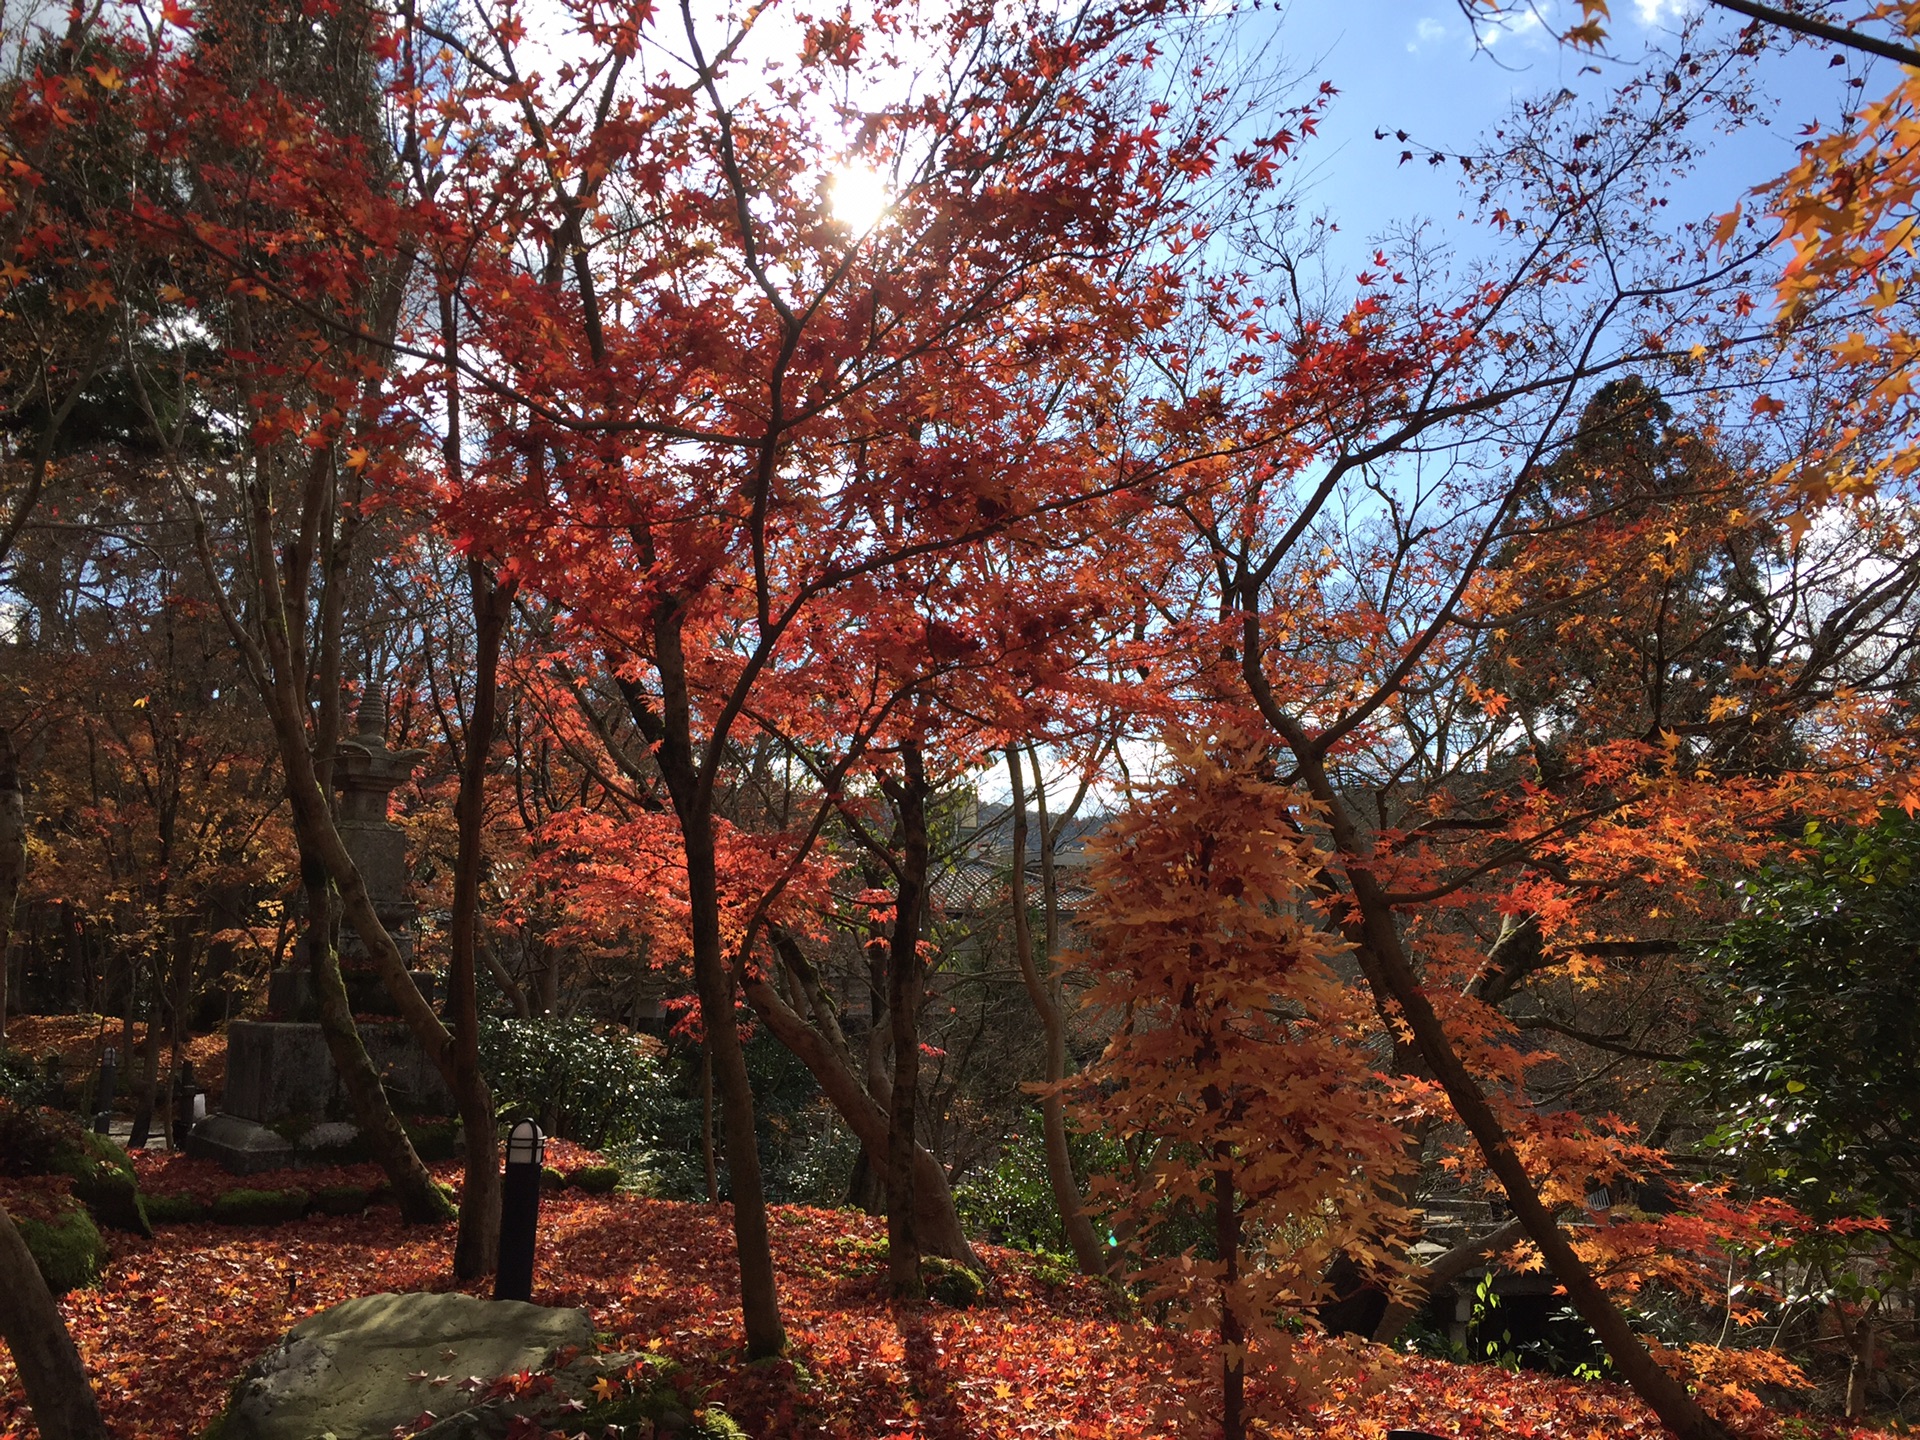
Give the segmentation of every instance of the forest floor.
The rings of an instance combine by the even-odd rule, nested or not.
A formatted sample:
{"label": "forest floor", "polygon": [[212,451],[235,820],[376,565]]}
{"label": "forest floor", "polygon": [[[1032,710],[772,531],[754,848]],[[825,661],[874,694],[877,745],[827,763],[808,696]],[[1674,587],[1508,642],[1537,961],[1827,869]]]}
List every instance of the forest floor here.
{"label": "forest floor", "polygon": [[[542,1200],[537,1302],[587,1308],[611,1349],[665,1352],[681,1362],[698,1403],[722,1405],[751,1436],[880,1440],[884,1437],[1144,1437],[1179,1433],[1162,1409],[1183,1399],[1171,1380],[1178,1342],[1118,1314],[1100,1285],[1066,1277],[1024,1253],[983,1246],[999,1294],[971,1309],[892,1305],[885,1296],[880,1223],[858,1213],[775,1207],[771,1223],[793,1362],[738,1367],[731,1352],[740,1334],[728,1208],[561,1191]],[[406,1227],[389,1204],[350,1218],[310,1217],[278,1226],[163,1225],[154,1239],[110,1234],[111,1261],[97,1288],[70,1293],[62,1302],[114,1435],[188,1438],[216,1417],[234,1377],[299,1319],[364,1292],[450,1289],[451,1226]],[[1344,1377],[1295,1396],[1291,1415],[1262,1433],[1289,1439],[1377,1440],[1391,1427],[1421,1428],[1446,1436],[1629,1440],[1661,1433],[1649,1414],[1623,1388],[1394,1355],[1371,1348],[1328,1358]],[[221,1184],[205,1161],[142,1156],[142,1182],[156,1193],[197,1193]],[[1749,1407],[1746,1433],[1804,1440],[1878,1435]],[[12,1367],[0,1353],[0,1437],[33,1435]],[[306,1171],[251,1179],[251,1185],[314,1184]]]}

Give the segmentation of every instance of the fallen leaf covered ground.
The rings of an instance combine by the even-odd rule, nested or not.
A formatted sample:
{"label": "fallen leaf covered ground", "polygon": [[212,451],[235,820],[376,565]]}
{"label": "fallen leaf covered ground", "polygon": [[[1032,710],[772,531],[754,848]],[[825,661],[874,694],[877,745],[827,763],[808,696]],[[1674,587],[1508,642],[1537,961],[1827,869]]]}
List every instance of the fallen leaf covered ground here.
{"label": "fallen leaf covered ground", "polygon": [[[971,1310],[889,1305],[876,1252],[884,1227],[861,1214],[776,1207],[772,1227],[795,1363],[736,1366],[735,1257],[725,1208],[561,1191],[544,1199],[536,1300],[587,1307],[614,1349],[666,1351],[755,1437],[832,1437],[836,1440],[1056,1436],[1108,1440],[1173,1433],[1155,1414],[1171,1396],[1160,1336],[1115,1317],[1102,1290],[1085,1282],[1056,1283],[1023,1254],[985,1247],[1001,1295]],[[112,1234],[112,1264],[96,1289],[69,1294],[62,1306],[91,1371],[112,1433],[127,1437],[191,1437],[215,1417],[236,1374],[301,1318],[352,1296],[381,1290],[450,1289],[451,1227],[405,1227],[391,1205],[351,1218],[312,1217],[275,1227],[164,1225],[153,1240]],[[1391,1427],[1423,1428],[1447,1436],[1590,1440],[1659,1435],[1651,1416],[1622,1388],[1415,1359],[1390,1360],[1384,1372],[1326,1390],[1292,1421],[1268,1433],[1286,1440],[1378,1440]],[[142,1159],[143,1180],[152,1190],[195,1194],[225,1180],[184,1159]],[[0,1437],[33,1435],[10,1363],[0,1357]],[[1788,1432],[1769,1414],[1753,1432],[1826,1440],[1877,1433],[1796,1421]],[[248,1182],[310,1185],[309,1171]]]}

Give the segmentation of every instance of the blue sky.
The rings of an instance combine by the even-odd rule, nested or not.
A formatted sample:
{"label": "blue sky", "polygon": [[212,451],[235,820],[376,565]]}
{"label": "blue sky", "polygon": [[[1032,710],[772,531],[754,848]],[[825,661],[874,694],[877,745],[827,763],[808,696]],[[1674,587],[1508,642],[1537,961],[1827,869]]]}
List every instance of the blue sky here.
{"label": "blue sky", "polygon": [[[1568,88],[1596,98],[1652,45],[1672,46],[1680,14],[1700,0],[1614,0],[1613,60],[1597,75],[1581,72],[1592,57],[1572,52],[1537,24],[1490,36],[1493,44],[1478,52],[1456,0],[1295,0],[1280,12],[1276,45],[1282,58],[1315,80],[1328,79],[1340,90],[1319,138],[1301,153],[1312,179],[1311,202],[1335,218],[1359,255],[1363,239],[1390,222],[1418,216],[1447,223],[1459,213],[1463,200],[1453,170],[1397,161],[1403,145],[1373,139],[1374,130],[1405,130],[1429,147],[1451,151],[1471,148],[1519,96]],[[1792,161],[1794,138],[1804,123],[1838,114],[1848,77],[1865,73],[1867,94],[1880,94],[1894,82],[1892,66],[1864,72],[1858,61],[1830,69],[1831,50],[1804,47],[1763,57],[1758,70],[1766,96],[1776,108],[1771,127],[1754,127],[1715,146],[1708,164],[1675,204],[1702,214],[1724,212],[1749,188],[1783,171]],[[1716,33],[1732,34],[1734,17],[1710,10],[1707,21]],[[1539,7],[1551,24],[1557,6],[1546,0]]]}

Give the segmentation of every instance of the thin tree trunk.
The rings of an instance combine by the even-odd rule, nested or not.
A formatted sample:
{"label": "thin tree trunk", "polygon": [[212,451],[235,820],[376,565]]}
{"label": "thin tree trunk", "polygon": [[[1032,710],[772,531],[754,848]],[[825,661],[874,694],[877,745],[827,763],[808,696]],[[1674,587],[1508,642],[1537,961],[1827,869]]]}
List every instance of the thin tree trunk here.
{"label": "thin tree trunk", "polygon": [[[872,1168],[883,1176],[889,1168],[891,1149],[890,1092],[875,1098],[860,1080],[843,1048],[837,1051],[832,1041],[787,1005],[772,985],[750,977],[745,986],[746,999],[771,1033],[801,1060],[860,1142]],[[958,1218],[945,1169],[931,1153],[916,1143],[913,1153],[914,1174],[915,1236],[922,1253],[937,1255],[978,1270],[984,1268],[973,1251]]]}
{"label": "thin tree trunk", "polygon": [[701,769],[692,742],[692,703],[679,627],[685,617],[673,611],[658,616],[655,627],[656,663],[662,684],[663,714],[660,718],[658,762],[679,819],[687,871],[691,956],[704,1038],[711,1051],[719,1097],[734,1230],[738,1254],[746,1354],[749,1360],[778,1355],[787,1345],[769,1239],[763,1180],[758,1153],[752,1090],[735,1017],[736,978],[725,957],[722,938],[711,780]]}
{"label": "thin tree trunk", "polygon": [[735,1236],[741,1272],[741,1293],[748,1360],[781,1354],[786,1344],[771,1253],[751,1087],[734,1011],[734,980],[722,953],[716,867],[710,815],[699,815],[695,823],[683,825],[688,867],[693,963],[703,1028],[711,1052],[719,1095]]}
{"label": "thin tree trunk", "polygon": [[926,815],[927,783],[918,747],[908,742],[900,747],[906,779],[887,786],[898,808],[903,849],[889,962],[888,1004],[894,1061],[889,1111],[887,1182],[890,1292],[898,1300],[925,1299],[914,1213],[916,1126],[919,1068],[918,1024],[924,969],[919,950],[925,910],[929,851]]}
{"label": "thin tree trunk", "polygon": [[500,1221],[501,1179],[492,1095],[478,1064],[478,939],[480,879],[484,862],[483,830],[486,778],[498,708],[498,670],[505,629],[516,583],[499,584],[478,557],[470,557],[467,566],[471,604],[476,628],[476,672],[472,715],[467,726],[456,805],[457,845],[448,973],[453,1093],[462,1118],[466,1165],[454,1259],[455,1276],[465,1280],[492,1273],[496,1269]]}
{"label": "thin tree trunk", "polygon": [[[1045,1088],[1040,1096],[1048,1180],[1069,1246],[1083,1275],[1105,1275],[1107,1258],[1083,1206],[1068,1147],[1064,1099],[1059,1088],[1066,1077],[1066,1040],[1061,998],[1050,974],[1043,978],[1034,951],[1028,907],[1025,875],[1028,828],[1022,757],[1016,747],[1006,750],[1014,810],[1011,849],[1014,946],[1024,985],[1042,1025],[1045,1047]],[[1043,959],[1051,969],[1051,947]]]}
{"label": "thin tree trunk", "polygon": [[152,981],[146,1029],[143,1039],[140,1077],[135,1097],[135,1109],[128,1144],[130,1151],[144,1148],[151,1133],[159,1075],[159,1059],[163,1044],[163,1026],[161,1022],[163,998],[167,991],[166,977],[156,969]]}
{"label": "thin tree trunk", "polygon": [[512,1006],[516,1016],[522,1020],[532,1018],[532,1011],[525,989],[511,974],[500,960],[494,948],[484,937],[479,937],[480,955],[496,984]]}
{"label": "thin tree trunk", "polygon": [[720,1202],[714,1139],[714,1093],[712,1051],[710,1046],[703,1041],[702,1048],[702,1141],[704,1174],[708,1203],[716,1205]]}
{"label": "thin tree trunk", "polygon": [[106,1440],[107,1435],[88,1376],[58,1308],[26,1245],[4,1207],[0,1205],[0,1333],[12,1355],[27,1400],[43,1440]]}
{"label": "thin tree trunk", "polygon": [[1681,1381],[1657,1363],[1562,1231],[1478,1083],[1465,1066],[1418,979],[1403,945],[1392,904],[1367,863],[1366,848],[1309,735],[1274,703],[1259,670],[1259,650],[1252,620],[1242,662],[1262,712],[1287,742],[1307,786],[1324,810],[1357,910],[1362,970],[1397,1006],[1427,1066],[1445,1090],[1458,1117],[1471,1134],[1519,1220],[1579,1314],[1595,1332],[1622,1378],[1680,1440],[1725,1440],[1726,1431],[1695,1402]]}
{"label": "thin tree trunk", "polygon": [[1241,1216],[1236,1201],[1230,1146],[1223,1142],[1216,1149],[1217,1164],[1213,1175],[1215,1243],[1222,1267],[1220,1285],[1219,1347],[1222,1367],[1222,1440],[1244,1440],[1245,1331],[1234,1307],[1234,1290],[1238,1280]]}
{"label": "thin tree trunk", "polygon": [[453,1217],[454,1208],[419,1158],[385,1094],[383,1084],[352,1018],[349,1000],[332,940],[331,890],[323,870],[315,862],[302,857],[310,914],[321,921],[310,926],[310,964],[321,1031],[362,1135],[392,1185],[404,1219],[411,1223],[440,1223]]}
{"label": "thin tree trunk", "polygon": [[4,1044],[9,998],[9,946],[18,895],[24,880],[26,861],[26,825],[24,791],[18,755],[9,730],[0,725],[0,1044]]}

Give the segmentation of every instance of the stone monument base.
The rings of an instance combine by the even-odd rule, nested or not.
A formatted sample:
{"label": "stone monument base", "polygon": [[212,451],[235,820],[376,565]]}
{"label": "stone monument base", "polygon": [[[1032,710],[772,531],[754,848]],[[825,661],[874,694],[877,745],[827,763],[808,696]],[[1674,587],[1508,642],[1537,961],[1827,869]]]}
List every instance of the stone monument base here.
{"label": "stone monument base", "polygon": [[[231,1173],[244,1175],[297,1165],[338,1163],[352,1152],[358,1134],[347,1097],[318,1023],[235,1022],[228,1028],[226,1084],[222,1111],[196,1124],[188,1138],[188,1153],[215,1160]],[[403,1023],[362,1023],[359,1034],[396,1110],[411,1116],[445,1116],[453,1111],[452,1099],[442,1078]]]}
{"label": "stone monument base", "polygon": [[[224,1113],[274,1126],[285,1120],[306,1120],[309,1124],[351,1118],[351,1109],[319,1024],[235,1021],[228,1028]],[[359,1034],[396,1110],[414,1114],[448,1114],[454,1107],[440,1074],[403,1023],[362,1023]]]}
{"label": "stone monument base", "polygon": [[189,1134],[186,1149],[194,1157],[214,1160],[232,1175],[249,1175],[290,1167],[297,1163],[295,1149],[291,1141],[277,1132],[257,1122],[217,1112],[196,1124]]}

